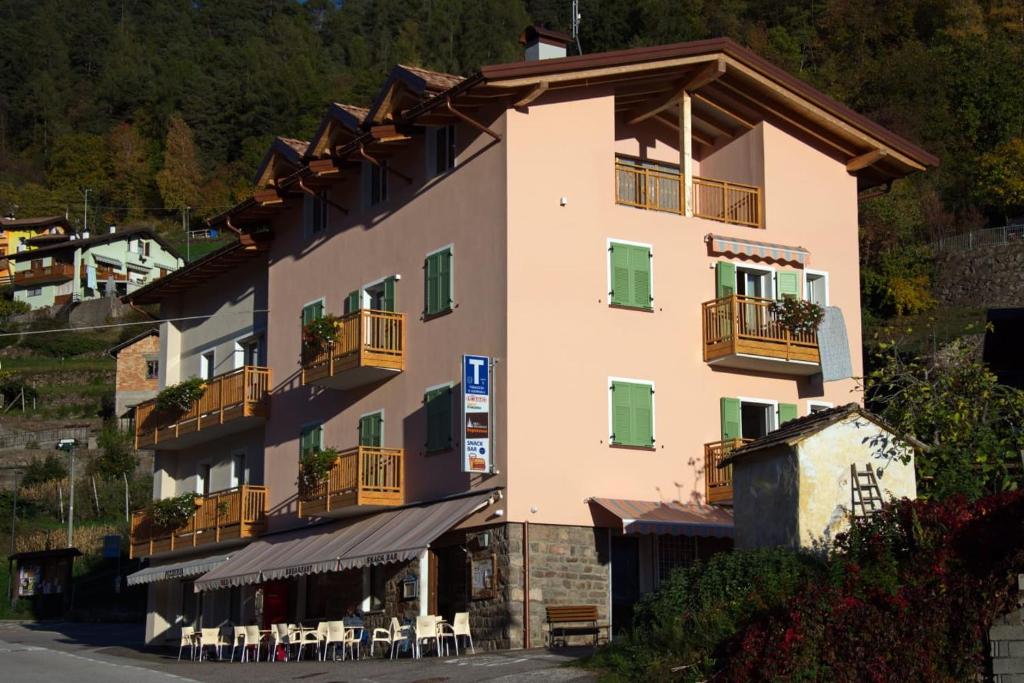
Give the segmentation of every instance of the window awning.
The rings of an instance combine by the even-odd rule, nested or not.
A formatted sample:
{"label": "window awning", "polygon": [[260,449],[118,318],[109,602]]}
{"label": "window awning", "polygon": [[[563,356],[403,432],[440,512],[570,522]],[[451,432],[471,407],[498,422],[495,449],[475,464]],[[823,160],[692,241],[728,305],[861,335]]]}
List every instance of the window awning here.
{"label": "window awning", "polygon": [[118,259],[100,254],[93,254],[92,257],[98,264],[100,263],[112,266],[119,269],[125,268],[123,262]]}
{"label": "window awning", "polygon": [[229,556],[220,555],[151,567],[127,575],[127,585],[131,586],[145,584],[158,581],[172,580],[201,575],[207,573],[228,560]]}
{"label": "window awning", "polygon": [[736,256],[743,256],[765,260],[796,263],[806,265],[810,255],[808,251],[802,247],[795,247],[719,235],[709,234],[706,238],[713,254],[724,254]]}
{"label": "window awning", "polygon": [[594,503],[621,520],[623,533],[630,534],[659,534],[731,538],[734,534],[733,514],[729,509],[707,505],[685,504],[674,502],[666,503],[621,499],[591,498],[590,502]]}
{"label": "window awning", "polygon": [[212,590],[370,565],[408,561],[417,557],[437,538],[478,509],[485,507],[495,499],[497,491],[488,492],[389,510],[353,520],[307,528],[263,537],[233,555],[230,559],[195,582],[196,591]]}

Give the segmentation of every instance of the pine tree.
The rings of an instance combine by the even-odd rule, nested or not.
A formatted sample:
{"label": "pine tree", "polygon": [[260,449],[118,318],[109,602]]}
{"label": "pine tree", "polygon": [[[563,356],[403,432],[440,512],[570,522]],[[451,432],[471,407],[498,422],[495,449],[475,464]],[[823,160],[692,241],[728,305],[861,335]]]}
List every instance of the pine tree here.
{"label": "pine tree", "polygon": [[182,117],[176,113],[170,118],[165,145],[163,166],[156,176],[156,182],[165,207],[179,209],[197,204],[202,182],[202,173],[197,158],[192,131]]}

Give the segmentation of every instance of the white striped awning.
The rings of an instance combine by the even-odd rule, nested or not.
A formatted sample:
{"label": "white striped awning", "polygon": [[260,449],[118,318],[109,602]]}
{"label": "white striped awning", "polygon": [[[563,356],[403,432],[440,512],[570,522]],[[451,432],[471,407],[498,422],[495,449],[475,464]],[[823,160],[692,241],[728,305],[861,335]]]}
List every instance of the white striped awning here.
{"label": "white striped awning", "polygon": [[729,254],[737,256],[745,256],[768,260],[792,262],[806,265],[810,255],[808,251],[802,247],[796,247],[762,242],[720,235],[709,234],[706,238],[710,244],[713,252],[720,254]]}
{"label": "white striped awning", "polygon": [[227,560],[229,556],[221,555],[213,556],[180,562],[148,567],[127,576],[127,585],[131,586],[144,584],[158,581],[175,580],[204,574],[212,570]]}
{"label": "white striped awning", "polygon": [[93,254],[92,257],[97,264],[105,264],[119,269],[123,269],[124,265],[122,261],[118,259],[100,254]]}

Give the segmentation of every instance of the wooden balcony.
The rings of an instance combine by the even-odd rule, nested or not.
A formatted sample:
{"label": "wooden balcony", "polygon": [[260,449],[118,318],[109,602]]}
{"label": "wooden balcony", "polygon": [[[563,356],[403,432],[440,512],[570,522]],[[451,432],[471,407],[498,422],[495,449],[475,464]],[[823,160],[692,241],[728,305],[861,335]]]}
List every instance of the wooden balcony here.
{"label": "wooden balcony", "polygon": [[178,529],[170,530],[156,527],[149,510],[140,510],[133,514],[130,526],[130,558],[136,558],[255,537],[265,530],[267,507],[267,488],[262,486],[244,485],[240,487],[214,493],[196,500],[196,510],[190,520]]}
{"label": "wooden balcony", "polygon": [[303,357],[302,380],[303,385],[313,384],[327,388],[345,389],[381,381],[403,371],[405,367],[405,314],[384,311],[364,309],[345,316],[338,323],[338,338],[320,353]]}
{"label": "wooden balcony", "polygon": [[733,499],[732,465],[719,469],[718,464],[730,453],[743,444],[749,443],[752,439],[735,439],[704,444],[705,504],[731,504]]}
{"label": "wooden balcony", "polygon": [[38,285],[47,283],[71,280],[74,276],[74,265],[69,263],[55,263],[49,266],[43,266],[16,271],[14,277],[14,285],[21,286]]}
{"label": "wooden balcony", "polygon": [[248,429],[264,422],[269,412],[269,393],[271,374],[268,367],[246,366],[213,378],[207,382],[203,396],[192,404],[189,410],[180,414],[168,414],[157,409],[155,399],[138,404],[135,414],[135,438],[136,448],[182,449],[204,441]]}
{"label": "wooden balcony", "polygon": [[[616,203],[638,208],[684,214],[683,179],[679,172],[664,168],[653,168],[630,163],[616,162]],[[693,216],[717,221],[758,228],[763,226],[761,187],[698,177],[692,177]]]}
{"label": "wooden balcony", "polygon": [[735,295],[703,303],[702,308],[703,348],[704,361],[712,365],[761,372],[805,376],[820,372],[820,358],[816,333],[794,334],[779,322],[771,309],[773,300]]}
{"label": "wooden balcony", "polygon": [[318,516],[337,516],[347,511],[365,512],[369,509],[402,505],[404,501],[403,449],[358,446],[340,453],[326,479],[314,487],[300,490],[298,498],[298,514],[305,517]]}

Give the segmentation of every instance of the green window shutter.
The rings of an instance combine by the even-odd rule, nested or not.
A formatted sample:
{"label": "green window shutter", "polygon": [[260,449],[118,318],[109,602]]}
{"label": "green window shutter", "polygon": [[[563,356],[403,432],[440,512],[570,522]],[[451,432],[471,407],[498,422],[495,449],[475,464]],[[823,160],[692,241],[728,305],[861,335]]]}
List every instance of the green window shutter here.
{"label": "green window shutter", "polygon": [[425,409],[427,420],[427,429],[426,450],[431,451],[444,450],[450,448],[452,444],[452,432],[451,427],[452,417],[452,393],[450,387],[443,387],[429,392],[425,395]]}
{"label": "green window shutter", "polygon": [[651,252],[647,247],[631,246],[629,252],[630,267],[632,283],[632,294],[633,300],[632,305],[642,308],[651,308],[653,299],[651,295],[652,288],[651,277]]}
{"label": "green window shutter", "polygon": [[741,438],[741,408],[739,399],[723,397],[720,399],[721,421],[721,436],[723,441],[726,441]]}
{"label": "green window shutter", "polygon": [[302,324],[304,326],[315,320],[321,319],[323,316],[323,307],[324,305],[322,301],[317,301],[302,308]]}
{"label": "green window shutter", "polygon": [[393,275],[385,279],[384,284],[383,310],[390,312],[395,312],[395,289],[396,281]]}
{"label": "green window shutter", "polygon": [[650,385],[642,384],[633,384],[630,388],[632,409],[634,446],[654,446],[653,419],[653,389]]}
{"label": "green window shutter", "polygon": [[425,300],[424,311],[426,315],[431,315],[440,311],[440,285],[438,277],[438,273],[439,263],[438,254],[431,254],[425,261],[424,271],[425,273]]}
{"label": "green window shutter", "polygon": [[780,403],[778,406],[778,424],[781,426],[786,423],[797,418],[797,404]]}
{"label": "green window shutter", "polygon": [[355,312],[361,309],[361,290],[356,290],[349,293],[346,298],[346,314]]}
{"label": "green window shutter", "polygon": [[629,384],[620,382],[613,382],[611,387],[612,395],[612,444],[632,444],[633,438],[632,397]]}
{"label": "green window shutter", "polygon": [[720,261],[716,263],[716,298],[722,298],[732,296],[736,291],[736,268],[734,264]]}
{"label": "green window shutter", "polygon": [[380,412],[360,417],[359,428],[359,446],[378,447],[382,447],[382,426],[383,416]]}
{"label": "green window shutter", "polygon": [[320,449],[321,443],[322,425],[308,427],[303,429],[300,436],[300,455],[303,456],[312,451]]}
{"label": "green window shutter", "polygon": [[628,306],[633,305],[630,286],[631,282],[630,273],[630,250],[628,245],[613,243],[610,246],[611,272],[611,290],[609,294],[611,303],[615,305]]}
{"label": "green window shutter", "polygon": [[450,310],[452,305],[452,253],[450,249],[446,249],[439,254],[439,267],[438,272],[440,300],[440,310]]}
{"label": "green window shutter", "polygon": [[786,297],[800,298],[800,282],[799,273],[792,271],[778,271],[776,274],[776,298],[781,300]]}

